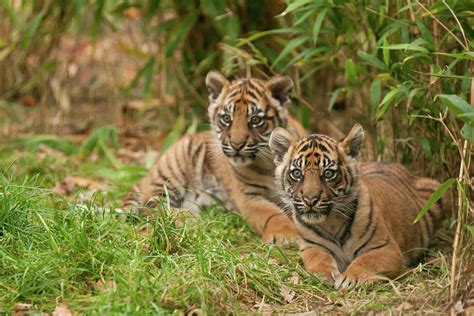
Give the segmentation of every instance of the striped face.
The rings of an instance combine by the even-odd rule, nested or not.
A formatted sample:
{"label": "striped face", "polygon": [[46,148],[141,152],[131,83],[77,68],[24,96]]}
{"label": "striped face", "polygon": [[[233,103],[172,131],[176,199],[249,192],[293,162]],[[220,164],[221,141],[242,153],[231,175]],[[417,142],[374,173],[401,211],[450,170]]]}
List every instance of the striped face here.
{"label": "striped face", "polygon": [[320,223],[326,219],[332,211],[342,214],[346,214],[352,206],[352,202],[355,198],[357,193],[357,164],[355,159],[358,155],[363,136],[362,129],[352,132],[341,143],[325,135],[313,135],[298,141],[293,141],[288,133],[279,128],[273,132],[270,142],[270,146],[276,157],[276,184],[281,196],[282,201],[298,220],[311,224]]}
{"label": "striped face", "polygon": [[258,155],[268,153],[268,140],[273,129],[278,126],[286,127],[288,114],[287,105],[289,101],[288,94],[293,86],[291,80],[286,77],[275,77],[266,82],[256,79],[240,79],[230,82],[217,72],[212,72],[205,78],[210,94],[210,102],[209,113],[211,126],[220,142],[224,153],[234,165],[244,165],[251,164]]}

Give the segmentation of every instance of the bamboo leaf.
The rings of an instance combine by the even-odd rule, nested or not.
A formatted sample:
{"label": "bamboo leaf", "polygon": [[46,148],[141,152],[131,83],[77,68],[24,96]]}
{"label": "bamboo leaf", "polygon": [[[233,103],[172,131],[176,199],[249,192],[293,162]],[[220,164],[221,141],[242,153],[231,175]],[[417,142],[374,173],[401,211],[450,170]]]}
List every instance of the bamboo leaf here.
{"label": "bamboo leaf", "polygon": [[385,64],[376,57],[372,55],[362,51],[358,51],[357,54],[359,58],[360,58],[369,64],[379,69],[383,70],[387,70],[387,68]]}
{"label": "bamboo leaf", "polygon": [[349,83],[354,86],[358,85],[357,72],[356,66],[353,61],[352,59],[348,59],[345,64],[345,76]]}
{"label": "bamboo leaf", "polygon": [[[388,49],[382,49],[383,57],[384,62],[387,67],[390,65],[390,50]],[[388,39],[386,36],[383,41],[383,45],[386,46],[388,45]]]}
{"label": "bamboo leaf", "polygon": [[424,40],[428,42],[430,46],[434,47],[434,41],[431,33],[428,29],[421,21],[417,19],[415,22]]}
{"label": "bamboo leaf", "polygon": [[197,21],[199,14],[198,12],[192,12],[187,15],[174,27],[169,36],[165,49],[167,58],[171,57],[179,45],[185,41],[191,29]]}
{"label": "bamboo leaf", "polygon": [[417,215],[413,223],[417,223],[427,212],[430,208],[432,206],[438,201],[453,184],[456,180],[452,178],[450,178],[440,185],[440,187],[432,194],[424,205],[422,209]]}
{"label": "bamboo leaf", "polygon": [[384,116],[388,110],[390,105],[391,105],[397,96],[400,92],[399,88],[395,88],[386,94],[380,105],[375,118],[377,120],[379,120],[384,117]]}
{"label": "bamboo leaf", "polygon": [[[458,116],[462,114],[474,113],[474,109],[463,99],[457,95],[438,94],[434,99],[438,98],[442,100],[443,105],[449,109],[449,111]],[[465,116],[463,117],[467,117],[469,116]]]}
{"label": "bamboo leaf", "polygon": [[314,24],[312,33],[313,35],[313,45],[316,46],[320,30],[325,17],[328,10],[328,8],[323,8],[318,14]]}
{"label": "bamboo leaf", "polygon": [[427,42],[423,39],[419,38],[411,43],[402,43],[398,44],[386,45],[382,46],[383,49],[395,50],[416,51],[427,53],[429,53],[427,49],[421,46],[422,44],[426,44]]}
{"label": "bamboo leaf", "polygon": [[144,79],[142,89],[142,95],[146,97],[149,96],[150,92],[152,78],[153,78],[155,62],[155,58],[152,57],[148,62],[143,69],[143,75]]}
{"label": "bamboo leaf", "polygon": [[280,14],[277,16],[284,16],[291,12],[292,12],[301,7],[307,4],[312,2],[312,0],[296,0],[287,6],[287,8]]}
{"label": "bamboo leaf", "polygon": [[467,140],[471,142],[474,142],[474,122],[472,123],[465,123],[462,128],[461,131],[462,136]]}
{"label": "bamboo leaf", "polygon": [[334,91],[333,92],[329,101],[328,110],[329,111],[331,111],[335,103],[340,92],[344,92],[346,90],[343,88],[339,88]]}
{"label": "bamboo leaf", "polygon": [[277,29],[259,32],[255,33],[244,39],[239,40],[239,42],[236,47],[240,47],[244,45],[249,42],[252,42],[263,37],[271,35],[280,34],[300,34],[304,32],[300,29],[294,28],[279,28],[281,29]]}
{"label": "bamboo leaf", "polygon": [[308,41],[309,38],[306,36],[300,36],[288,42],[288,43],[274,61],[271,66],[272,68],[276,65],[286,57],[294,50],[299,47],[301,47],[304,43]]}
{"label": "bamboo leaf", "polygon": [[371,103],[371,113],[373,113],[376,111],[375,110],[380,103],[381,97],[381,82],[377,77],[373,82],[370,89]]}

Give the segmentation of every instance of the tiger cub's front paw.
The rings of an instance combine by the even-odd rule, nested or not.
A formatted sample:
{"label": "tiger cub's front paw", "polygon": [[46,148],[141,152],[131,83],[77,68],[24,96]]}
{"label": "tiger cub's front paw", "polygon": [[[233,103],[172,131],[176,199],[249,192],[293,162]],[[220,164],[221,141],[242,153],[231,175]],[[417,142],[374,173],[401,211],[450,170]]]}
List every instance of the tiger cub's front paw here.
{"label": "tiger cub's front paw", "polygon": [[276,214],[268,220],[262,236],[262,240],[267,244],[274,244],[282,246],[291,244],[295,244],[298,242],[299,238],[293,223],[285,214]]}
{"label": "tiger cub's front paw", "polygon": [[335,289],[348,289],[359,286],[363,284],[368,282],[372,282],[371,278],[375,277],[375,273],[363,268],[357,267],[349,267],[346,271],[336,276],[335,275],[334,285]]}

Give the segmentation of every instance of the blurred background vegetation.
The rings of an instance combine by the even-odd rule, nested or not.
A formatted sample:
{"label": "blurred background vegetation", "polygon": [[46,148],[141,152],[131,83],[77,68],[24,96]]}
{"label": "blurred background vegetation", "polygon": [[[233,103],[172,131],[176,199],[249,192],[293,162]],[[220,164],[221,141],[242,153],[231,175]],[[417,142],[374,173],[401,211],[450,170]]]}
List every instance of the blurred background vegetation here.
{"label": "blurred background vegetation", "polygon": [[[276,73],[288,74],[295,82],[293,113],[313,132],[324,125],[347,132],[355,121],[361,122],[367,130],[366,156],[371,159],[400,161],[408,165],[418,174],[432,176],[442,181],[452,179],[457,208],[453,211],[454,251],[452,273],[456,276],[461,266],[470,260],[472,253],[472,157],[474,134],[473,85],[472,81],[474,6],[472,1],[399,0],[387,1],[290,0],[286,1],[214,0],[148,0],[144,1],[108,0],[0,0],[0,140],[27,135],[59,135],[73,142],[82,142],[87,154],[98,143],[107,156],[106,142],[97,141],[97,135],[106,133],[112,150],[119,147],[115,132],[119,135],[121,144],[128,139],[141,139],[144,146],[165,147],[182,134],[208,128],[206,122],[207,92],[204,86],[205,74],[212,69],[219,69],[228,76],[253,76],[264,78]],[[77,152],[50,136],[38,139],[70,154]],[[94,134],[95,140],[87,139],[91,131],[106,124],[115,126]],[[453,277],[453,291],[461,279]]]}

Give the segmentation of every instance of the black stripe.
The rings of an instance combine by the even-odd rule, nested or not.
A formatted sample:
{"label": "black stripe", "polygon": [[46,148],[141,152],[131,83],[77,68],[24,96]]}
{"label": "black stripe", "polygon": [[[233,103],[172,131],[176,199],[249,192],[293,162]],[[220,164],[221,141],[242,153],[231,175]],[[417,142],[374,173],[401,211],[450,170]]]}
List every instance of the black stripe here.
{"label": "black stripe", "polygon": [[370,201],[369,208],[368,221],[363,232],[360,236],[359,238],[362,238],[368,232],[373,220],[373,201],[371,197],[369,196]]}
{"label": "black stripe", "polygon": [[264,231],[267,227],[271,219],[277,216],[284,215],[286,214],[282,214],[276,213],[278,214],[274,214],[268,217],[269,218],[265,221],[264,228],[263,227]]}
{"label": "black stripe", "polygon": [[388,237],[383,244],[369,248],[367,251],[367,252],[382,248],[388,245]]}
{"label": "black stripe", "polygon": [[263,196],[262,192],[244,192],[245,195],[252,197],[263,197]]}
{"label": "black stripe", "polygon": [[269,169],[265,169],[259,166],[255,165],[250,165],[248,168],[257,173],[261,175],[272,176],[273,172],[273,170]]}
{"label": "black stripe", "polygon": [[321,151],[325,152],[329,152],[329,150],[324,144],[320,143],[318,143],[318,147]]}
{"label": "black stripe", "polygon": [[162,174],[161,170],[157,170],[157,176],[162,179],[165,183],[170,183],[170,181],[169,177],[166,176]]}
{"label": "black stripe", "polygon": [[328,247],[322,244],[306,239],[307,238],[302,238],[305,242],[318,246],[322,248],[328,252],[335,260],[337,257],[333,251]]}
{"label": "black stripe", "polygon": [[192,147],[193,143],[191,138],[188,139],[188,143],[187,147],[186,152],[188,156],[191,155],[192,149]]}
{"label": "black stripe", "polygon": [[340,242],[343,247],[351,235],[351,231],[352,225],[354,221],[355,215],[358,208],[358,204],[359,204],[358,198],[355,199],[355,200],[351,202],[352,206],[351,208],[351,212],[349,214],[349,218],[342,235],[340,238]]}
{"label": "black stripe", "polygon": [[[191,162],[193,167],[197,166],[196,165],[196,159],[198,159],[200,155],[200,154],[204,147],[204,143],[200,143],[195,150],[194,154],[192,154]],[[191,155],[191,152],[188,153]]]}
{"label": "black stripe", "polygon": [[247,94],[255,100],[258,100],[258,96],[255,94],[254,90],[249,90],[248,89]]}
{"label": "black stripe", "polygon": [[314,232],[315,234],[324,239],[326,239],[337,245],[339,245],[339,241],[331,235],[328,233],[322,230],[315,225],[308,224],[308,223],[303,220],[302,219],[300,214],[298,213],[296,213],[296,217],[299,222],[301,223],[306,227]]}
{"label": "black stripe", "polygon": [[376,230],[378,225],[376,223],[368,238],[362,245],[358,247],[354,253],[353,257],[356,258],[359,252],[372,240],[375,235]]}
{"label": "black stripe", "polygon": [[249,181],[245,176],[241,174],[233,167],[232,168],[236,175],[238,180],[244,184],[250,186],[264,190],[270,191],[270,188],[264,185],[248,182]]}

